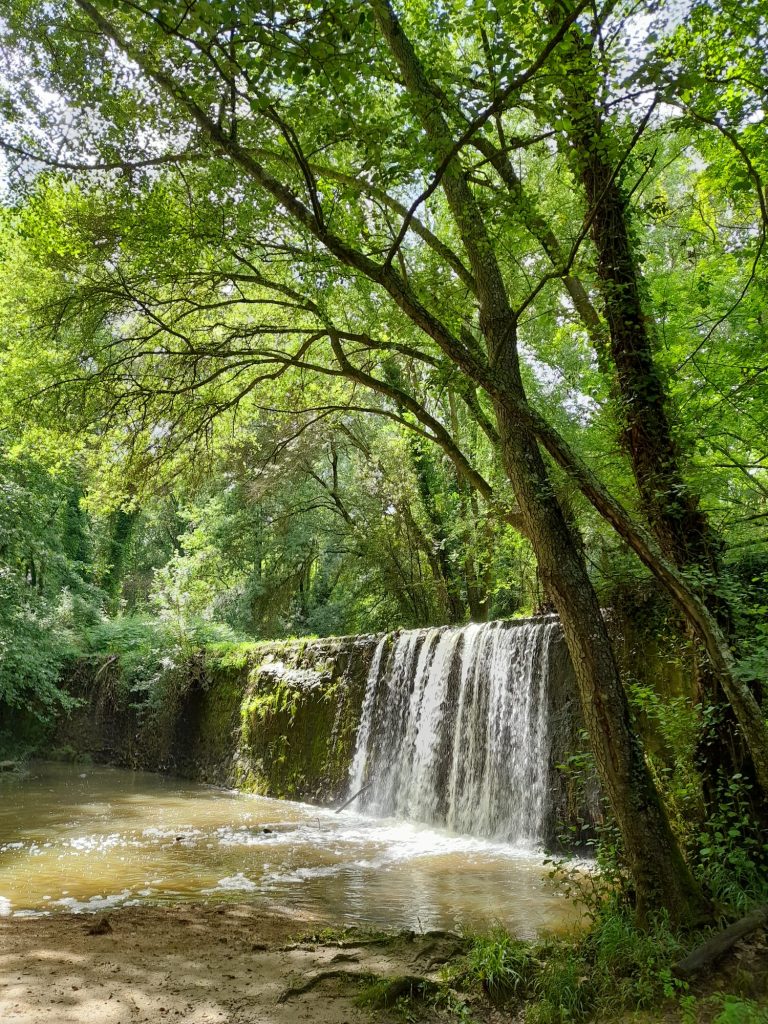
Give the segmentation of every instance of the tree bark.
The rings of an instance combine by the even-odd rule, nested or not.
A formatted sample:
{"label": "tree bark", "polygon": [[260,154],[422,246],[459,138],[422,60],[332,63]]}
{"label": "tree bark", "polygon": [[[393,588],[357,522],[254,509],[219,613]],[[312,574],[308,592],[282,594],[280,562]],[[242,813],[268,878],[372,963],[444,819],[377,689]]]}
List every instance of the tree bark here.
{"label": "tree bark", "polygon": [[[673,434],[669,413],[669,397],[655,358],[654,324],[647,310],[644,281],[632,235],[629,203],[615,169],[619,156],[610,159],[612,144],[595,97],[593,55],[578,29],[571,30],[569,75],[563,76],[562,93],[570,120],[571,163],[583,186],[590,217],[590,232],[597,254],[597,272],[608,330],[604,343],[615,371],[622,445],[627,453],[645,516],[664,554],[679,570],[700,570],[703,598],[727,640],[734,630],[730,610],[712,586],[722,571],[722,545],[683,474],[681,455]],[[701,708],[715,707],[716,715],[702,716],[697,755],[707,806],[715,806],[722,781],[739,772],[755,782],[755,766],[741,736],[737,716],[689,621],[686,628],[693,645],[697,696]],[[754,815],[765,816],[765,806],[758,792]]]}
{"label": "tree bark", "polygon": [[608,632],[582,554],[574,543],[572,532],[553,493],[534,435],[503,402],[496,407],[501,436],[504,463],[527,526],[545,588],[560,617],[576,677],[582,711],[600,779],[622,835],[626,856],[637,894],[640,919],[650,911],[663,906],[678,923],[699,919],[705,908],[704,900],[683,858],[645,760],[642,744],[634,729]]}
{"label": "tree bark", "polygon": [[735,659],[725,636],[703,600],[672,561],[665,557],[654,538],[641,526],[633,521],[621,504],[611,495],[592,471],[545,420],[533,410],[521,403],[520,414],[525,421],[531,423],[536,436],[552,457],[570,476],[604,519],[611,524],[663,586],[679,607],[704,647],[713,668],[734,711],[755,767],[755,774],[764,798],[768,791],[768,728],[759,705],[749,687],[738,675]]}

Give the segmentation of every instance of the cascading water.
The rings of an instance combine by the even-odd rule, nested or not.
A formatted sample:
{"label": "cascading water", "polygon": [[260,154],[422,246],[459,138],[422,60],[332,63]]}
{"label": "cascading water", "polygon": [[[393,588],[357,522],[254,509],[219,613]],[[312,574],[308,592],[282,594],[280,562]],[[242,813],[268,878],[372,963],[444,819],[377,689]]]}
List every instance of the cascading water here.
{"label": "cascading water", "polygon": [[550,745],[548,702],[550,648],[561,627],[554,616],[534,620],[409,631],[380,641],[369,672],[356,749],[350,773],[350,794],[365,788],[356,802],[359,809],[376,815],[401,817],[445,826],[457,832],[490,836],[527,846],[543,842],[547,810]]}

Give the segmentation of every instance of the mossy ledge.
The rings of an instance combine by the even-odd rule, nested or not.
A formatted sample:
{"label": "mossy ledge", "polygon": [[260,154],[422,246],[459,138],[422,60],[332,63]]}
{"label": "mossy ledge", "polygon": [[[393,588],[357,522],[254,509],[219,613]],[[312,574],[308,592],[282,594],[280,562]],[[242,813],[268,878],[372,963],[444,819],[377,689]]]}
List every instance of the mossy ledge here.
{"label": "mossy ledge", "polygon": [[[180,656],[177,651],[138,657],[129,645],[122,654],[113,652],[79,657],[70,663],[62,684],[81,704],[56,724],[52,742],[36,746],[37,753],[161,772],[260,794],[327,804],[345,798],[369,671],[380,635],[211,643]],[[548,697],[551,739],[547,784],[551,800],[545,828],[547,848],[554,851],[577,848],[589,843],[603,811],[579,711],[574,677],[564,640],[560,634],[549,649],[551,681]],[[665,661],[660,655],[656,619],[649,623],[612,612],[609,620],[627,684],[681,706],[690,701],[686,651],[678,651]],[[671,757],[655,718],[635,708],[640,732],[661,766],[669,765]],[[399,634],[394,632],[385,639],[392,645]]]}
{"label": "mossy ledge", "polygon": [[53,747],[122,767],[174,773],[179,776],[265,795],[329,803],[344,796],[358,727],[368,672],[378,639],[375,635],[347,637],[212,645],[175,665],[162,666],[152,688],[133,688],[123,674],[119,657],[82,658],[71,664],[66,686],[82,703],[59,723]]}

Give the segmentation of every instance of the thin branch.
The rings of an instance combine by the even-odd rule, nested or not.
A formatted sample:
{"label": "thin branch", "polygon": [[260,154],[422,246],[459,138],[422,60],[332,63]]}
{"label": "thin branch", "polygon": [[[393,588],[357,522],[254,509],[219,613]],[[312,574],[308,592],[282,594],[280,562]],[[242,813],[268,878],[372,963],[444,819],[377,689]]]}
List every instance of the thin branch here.
{"label": "thin branch", "polygon": [[572,24],[589,5],[590,0],[586,0],[577,6],[568,15],[543,47],[538,56],[526,70],[514,78],[505,86],[498,89],[492,102],[473,120],[445,154],[437,168],[429,185],[414,201],[411,205],[385,261],[385,265],[389,265],[407,233],[411,219],[418,209],[435,191],[452,161],[480,130],[490,118],[503,109],[508,99],[516,92],[520,91],[542,68],[553,52],[565,37]]}
{"label": "thin branch", "polygon": [[118,170],[127,173],[151,167],[173,166],[183,163],[209,159],[209,154],[188,150],[173,154],[136,160],[115,159],[110,161],[96,162],[83,162],[63,160],[41,155],[13,144],[0,137],[0,150],[56,170],[88,172],[105,172]]}

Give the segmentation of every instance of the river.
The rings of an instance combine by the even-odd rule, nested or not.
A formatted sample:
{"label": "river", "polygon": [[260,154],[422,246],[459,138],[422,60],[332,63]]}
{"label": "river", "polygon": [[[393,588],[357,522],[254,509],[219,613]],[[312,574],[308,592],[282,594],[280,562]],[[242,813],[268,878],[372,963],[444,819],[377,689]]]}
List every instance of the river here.
{"label": "river", "polygon": [[572,922],[575,915],[548,877],[548,868],[536,851],[395,820],[221,790],[168,777],[105,767],[34,763],[23,773],[0,775],[0,915],[54,914],[61,911],[92,912],[124,905],[211,901],[261,903],[265,911],[286,906],[338,925],[415,929],[480,928],[496,923],[525,938]]}

